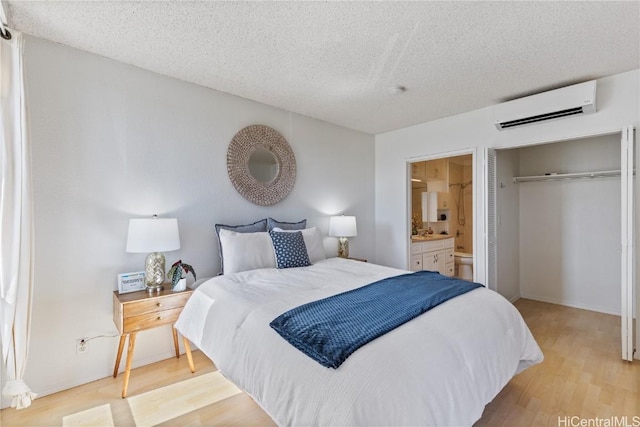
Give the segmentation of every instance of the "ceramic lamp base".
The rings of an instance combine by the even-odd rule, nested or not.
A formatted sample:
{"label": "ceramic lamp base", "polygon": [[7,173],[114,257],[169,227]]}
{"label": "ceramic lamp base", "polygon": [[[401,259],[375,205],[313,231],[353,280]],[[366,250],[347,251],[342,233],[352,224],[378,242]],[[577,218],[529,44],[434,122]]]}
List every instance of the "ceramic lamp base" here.
{"label": "ceramic lamp base", "polygon": [[345,237],[340,237],[338,241],[338,257],[348,258],[349,256],[349,243],[347,238]]}

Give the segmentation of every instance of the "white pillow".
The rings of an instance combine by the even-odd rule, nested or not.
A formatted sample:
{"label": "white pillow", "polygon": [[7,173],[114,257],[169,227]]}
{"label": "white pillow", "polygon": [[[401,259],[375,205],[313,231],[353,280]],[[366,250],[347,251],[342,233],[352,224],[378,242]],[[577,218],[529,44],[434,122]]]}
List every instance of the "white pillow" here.
{"label": "white pillow", "polygon": [[326,259],[324,248],[322,240],[322,236],[317,228],[313,227],[301,230],[285,230],[275,227],[272,231],[287,232],[292,232],[301,231],[303,236],[309,259],[312,264],[320,260]]}
{"label": "white pillow", "polygon": [[224,255],[223,264],[224,275],[228,274],[250,270],[265,268],[276,268],[276,261],[271,239],[268,232],[240,233],[224,229],[220,229],[220,241]]}

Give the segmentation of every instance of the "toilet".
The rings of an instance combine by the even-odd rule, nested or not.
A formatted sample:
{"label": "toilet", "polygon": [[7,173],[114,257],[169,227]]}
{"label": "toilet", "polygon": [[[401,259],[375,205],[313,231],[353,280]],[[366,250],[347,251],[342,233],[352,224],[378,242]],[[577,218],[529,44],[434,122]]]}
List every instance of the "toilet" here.
{"label": "toilet", "polygon": [[465,280],[469,281],[473,281],[473,255],[468,253],[460,252],[454,252],[454,258],[456,273],[456,277]]}

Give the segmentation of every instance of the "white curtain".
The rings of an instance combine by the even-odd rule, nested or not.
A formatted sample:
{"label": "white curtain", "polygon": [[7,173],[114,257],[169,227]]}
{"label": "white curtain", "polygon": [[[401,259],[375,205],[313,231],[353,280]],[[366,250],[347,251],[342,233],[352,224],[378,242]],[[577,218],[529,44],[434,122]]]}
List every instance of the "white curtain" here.
{"label": "white curtain", "polygon": [[33,287],[33,241],[32,199],[30,164],[30,155],[24,91],[22,54],[23,48],[23,35],[15,30],[10,30],[11,40],[0,39],[0,135],[2,146],[0,153],[1,167],[0,208],[0,232],[1,236],[0,253],[0,319],[3,368],[6,381],[2,393],[11,398],[11,406],[20,409],[28,407],[36,396],[23,381],[28,354],[28,348],[31,323],[31,307]]}

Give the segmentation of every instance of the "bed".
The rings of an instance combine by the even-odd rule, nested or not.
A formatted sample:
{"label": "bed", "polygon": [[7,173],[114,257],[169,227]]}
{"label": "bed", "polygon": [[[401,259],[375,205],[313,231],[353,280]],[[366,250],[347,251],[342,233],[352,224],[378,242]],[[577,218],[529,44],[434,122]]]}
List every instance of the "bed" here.
{"label": "bed", "polygon": [[269,326],[275,318],[292,308],[380,280],[409,272],[363,262],[339,258],[320,259],[306,267],[281,269],[270,267],[221,275],[207,281],[198,287],[188,302],[175,326],[188,339],[204,352],[227,378],[250,395],[278,425],[370,426],[375,425],[471,425],[481,417],[484,408],[515,374],[542,360],[542,353],[518,311],[500,295],[483,287],[461,295],[440,305],[356,350],[337,370],[324,367],[288,343]]}

